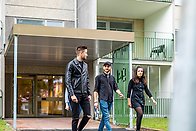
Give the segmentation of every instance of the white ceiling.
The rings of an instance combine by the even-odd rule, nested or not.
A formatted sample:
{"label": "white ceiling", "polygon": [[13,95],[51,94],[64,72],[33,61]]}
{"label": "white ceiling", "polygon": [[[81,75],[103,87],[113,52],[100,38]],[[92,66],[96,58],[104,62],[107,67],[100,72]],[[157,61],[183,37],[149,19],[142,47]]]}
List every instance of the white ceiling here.
{"label": "white ceiling", "polygon": [[170,3],[163,2],[159,2],[143,0],[97,0],[98,7],[97,5],[98,16],[118,17],[124,18],[139,19],[144,19],[154,13],[161,9],[170,5]]}

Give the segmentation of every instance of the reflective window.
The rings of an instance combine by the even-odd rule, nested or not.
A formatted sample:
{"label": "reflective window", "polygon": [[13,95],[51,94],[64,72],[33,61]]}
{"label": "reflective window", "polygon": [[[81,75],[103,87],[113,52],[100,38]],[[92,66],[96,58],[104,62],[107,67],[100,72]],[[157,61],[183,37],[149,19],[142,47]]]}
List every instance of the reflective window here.
{"label": "reflective window", "polygon": [[130,32],[133,31],[133,24],[132,22],[128,22],[114,21],[98,21],[97,24],[97,29],[105,30],[109,30],[122,31]]}
{"label": "reflective window", "polygon": [[110,30],[123,31],[131,32],[132,30],[132,24],[129,22],[130,23],[126,22],[110,22]]}
{"label": "reflective window", "polygon": [[44,25],[44,21],[42,20],[37,20],[23,19],[17,19],[17,24],[23,24],[36,25]]}
{"label": "reflective window", "polygon": [[64,27],[64,22],[62,21],[48,21],[47,19],[46,24],[46,26],[61,27]]}
{"label": "reflective window", "polygon": [[17,24],[22,24],[37,25],[47,26],[60,27],[64,27],[64,22],[62,21],[46,20],[42,20],[30,19],[17,19]]}
{"label": "reflective window", "polygon": [[97,23],[97,29],[104,30],[106,30],[106,22],[100,21]]}

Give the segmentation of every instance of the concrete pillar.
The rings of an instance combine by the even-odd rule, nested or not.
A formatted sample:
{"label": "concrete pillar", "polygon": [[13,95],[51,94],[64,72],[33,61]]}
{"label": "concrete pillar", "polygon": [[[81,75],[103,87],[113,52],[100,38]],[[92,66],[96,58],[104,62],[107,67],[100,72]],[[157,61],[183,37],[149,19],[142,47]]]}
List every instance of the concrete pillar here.
{"label": "concrete pillar", "polygon": [[195,36],[196,32],[195,27],[196,29],[196,14],[195,10],[196,2],[195,0],[190,0],[186,1],[183,1],[182,14],[182,23],[179,35],[177,39],[178,39],[175,61],[174,62],[174,94],[172,102],[171,116],[170,120],[169,131],[194,131],[196,128],[196,114],[195,110],[196,100],[196,94],[195,96],[196,89],[195,84],[196,86],[196,78],[195,76],[196,72],[195,61],[196,63],[195,57],[196,59],[196,38]]}
{"label": "concrete pillar", "polygon": [[[1,114],[4,119],[5,108],[4,104],[5,106],[5,63],[4,52],[5,36],[5,0],[1,0],[0,3],[0,90],[2,90],[3,94],[3,98],[2,96],[3,102],[2,100],[3,104],[1,105],[0,105],[0,114],[1,112],[0,116],[1,116]],[[2,107],[1,107],[2,105],[4,106]]]}
{"label": "concrete pillar", "polygon": [[77,8],[78,16],[77,14],[78,18],[78,28],[94,29],[98,28],[97,27],[97,0],[76,0],[78,1]]}

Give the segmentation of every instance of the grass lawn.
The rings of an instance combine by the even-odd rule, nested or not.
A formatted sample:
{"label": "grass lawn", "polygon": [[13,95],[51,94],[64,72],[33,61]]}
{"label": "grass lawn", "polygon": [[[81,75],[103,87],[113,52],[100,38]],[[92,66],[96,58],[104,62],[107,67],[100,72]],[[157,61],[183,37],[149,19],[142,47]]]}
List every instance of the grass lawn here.
{"label": "grass lawn", "polygon": [[0,119],[0,131],[12,131],[12,129],[4,120]]}
{"label": "grass lawn", "polygon": [[[142,127],[150,128],[155,129],[159,129],[164,131],[168,131],[168,118],[143,118],[142,121]],[[134,123],[133,124],[135,125],[135,120],[136,122],[135,118],[133,121]]]}

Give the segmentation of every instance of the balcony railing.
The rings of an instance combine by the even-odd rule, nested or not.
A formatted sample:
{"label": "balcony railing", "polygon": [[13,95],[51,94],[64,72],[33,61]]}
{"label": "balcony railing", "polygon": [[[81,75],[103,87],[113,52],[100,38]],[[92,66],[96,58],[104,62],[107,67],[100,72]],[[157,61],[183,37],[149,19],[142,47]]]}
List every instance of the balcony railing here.
{"label": "balcony railing", "polygon": [[[132,51],[132,59],[135,60],[145,60],[162,61],[172,61],[174,56],[174,41],[172,37],[158,37],[160,38],[154,37],[137,37],[136,35],[135,40],[134,44],[133,42]],[[171,34],[170,36],[172,36]]]}
{"label": "balcony railing", "polygon": [[147,0],[145,1],[150,1],[161,2],[172,3],[173,0]]}
{"label": "balcony railing", "polygon": [[[156,117],[167,118],[170,116],[171,104],[172,99],[170,98],[156,98],[155,100],[157,101],[157,105],[155,106],[149,98],[145,100],[145,104],[146,102],[144,109],[144,116],[142,117],[148,118],[152,118]],[[115,102],[117,106],[115,106],[114,111],[114,123],[118,124],[122,124],[127,125],[129,124],[130,112],[130,108],[128,108],[127,104],[127,100],[125,99],[123,100],[119,98],[120,99],[115,99]],[[133,109],[133,119],[137,118],[136,117],[136,113]]]}
{"label": "balcony railing", "polygon": [[157,98],[156,101],[157,101],[157,105],[155,107],[153,104],[150,99],[146,99],[146,102],[144,110],[144,117],[169,117],[170,113],[171,103],[171,98]]}

